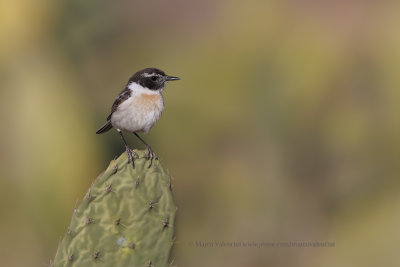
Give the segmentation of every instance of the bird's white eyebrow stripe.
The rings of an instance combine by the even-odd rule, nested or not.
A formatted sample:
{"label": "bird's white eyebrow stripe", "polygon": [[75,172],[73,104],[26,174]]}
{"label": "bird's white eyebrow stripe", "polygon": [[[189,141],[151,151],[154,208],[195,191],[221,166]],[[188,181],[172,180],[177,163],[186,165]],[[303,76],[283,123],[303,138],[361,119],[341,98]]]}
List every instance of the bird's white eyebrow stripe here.
{"label": "bird's white eyebrow stripe", "polygon": [[158,77],[158,74],[154,73],[143,73],[142,76],[145,77],[149,77],[157,75]]}

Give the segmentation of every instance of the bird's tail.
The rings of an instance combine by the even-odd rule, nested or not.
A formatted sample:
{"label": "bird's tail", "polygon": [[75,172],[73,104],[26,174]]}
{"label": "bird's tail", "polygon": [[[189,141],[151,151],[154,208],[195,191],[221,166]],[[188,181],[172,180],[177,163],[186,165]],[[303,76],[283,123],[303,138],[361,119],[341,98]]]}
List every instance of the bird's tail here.
{"label": "bird's tail", "polygon": [[100,134],[104,133],[108,131],[112,128],[112,125],[110,120],[108,120],[101,128],[96,131],[96,134]]}

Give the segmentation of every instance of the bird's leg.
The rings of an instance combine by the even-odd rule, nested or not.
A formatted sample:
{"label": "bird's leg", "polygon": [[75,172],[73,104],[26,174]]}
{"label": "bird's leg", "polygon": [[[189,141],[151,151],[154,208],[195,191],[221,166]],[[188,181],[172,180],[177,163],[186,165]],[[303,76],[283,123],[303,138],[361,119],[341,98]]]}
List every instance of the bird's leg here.
{"label": "bird's leg", "polygon": [[128,145],[121,131],[122,130],[117,129],[117,130],[121,137],[125,145],[125,147],[128,157],[128,162],[131,162],[133,167],[134,167],[134,157],[132,156],[137,156],[137,153],[132,150]]}
{"label": "bird's leg", "polygon": [[150,163],[148,167],[149,169],[152,166],[153,158],[155,159],[159,159],[158,158],[154,152],[153,151],[151,147],[136,133],[134,133],[145,145],[148,152],[147,157],[147,159],[150,159]]}

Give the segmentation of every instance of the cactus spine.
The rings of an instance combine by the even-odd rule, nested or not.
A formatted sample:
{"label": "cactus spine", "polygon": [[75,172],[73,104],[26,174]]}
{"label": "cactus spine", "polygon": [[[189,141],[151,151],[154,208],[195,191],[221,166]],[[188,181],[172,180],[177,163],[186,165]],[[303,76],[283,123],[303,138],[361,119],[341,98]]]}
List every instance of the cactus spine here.
{"label": "cactus spine", "polygon": [[64,237],[59,246],[53,265],[54,267],[71,266],[128,266],[159,267],[168,266],[169,258],[173,242],[175,212],[177,208],[174,203],[171,188],[171,178],[157,160],[153,162],[153,166],[148,168],[149,163],[146,159],[144,151],[135,151],[140,156],[135,159],[135,169],[129,163],[125,152],[119,158],[111,162],[108,168],[94,181],[80,205],[74,210],[71,222]]}

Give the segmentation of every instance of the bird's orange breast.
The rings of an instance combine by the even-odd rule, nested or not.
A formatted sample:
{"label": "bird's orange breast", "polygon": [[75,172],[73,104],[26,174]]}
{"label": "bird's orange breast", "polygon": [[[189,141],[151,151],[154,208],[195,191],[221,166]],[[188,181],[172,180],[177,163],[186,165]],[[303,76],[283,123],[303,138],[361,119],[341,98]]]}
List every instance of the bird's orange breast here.
{"label": "bird's orange breast", "polygon": [[162,109],[163,103],[163,101],[161,95],[157,94],[148,94],[142,93],[136,100],[136,104],[141,107],[141,109],[145,112],[153,111],[155,110]]}

